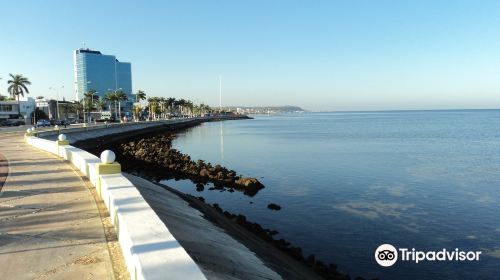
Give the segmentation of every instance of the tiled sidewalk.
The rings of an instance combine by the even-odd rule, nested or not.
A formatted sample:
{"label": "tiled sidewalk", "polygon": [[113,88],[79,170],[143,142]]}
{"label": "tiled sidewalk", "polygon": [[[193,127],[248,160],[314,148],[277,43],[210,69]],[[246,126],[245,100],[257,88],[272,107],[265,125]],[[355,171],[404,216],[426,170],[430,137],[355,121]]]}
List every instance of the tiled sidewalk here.
{"label": "tiled sidewalk", "polygon": [[[0,138],[0,153],[8,160],[9,174],[0,193],[0,279],[113,279],[113,271],[100,216],[93,197],[78,174],[68,164],[52,155],[35,149],[24,143],[22,133],[1,133]],[[0,181],[4,172],[0,171]]]}

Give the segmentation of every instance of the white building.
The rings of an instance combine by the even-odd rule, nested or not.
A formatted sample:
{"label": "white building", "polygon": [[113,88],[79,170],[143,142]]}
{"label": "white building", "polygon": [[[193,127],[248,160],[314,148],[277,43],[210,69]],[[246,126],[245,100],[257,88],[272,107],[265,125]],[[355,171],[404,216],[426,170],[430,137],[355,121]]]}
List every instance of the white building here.
{"label": "white building", "polygon": [[[18,102],[13,100],[7,101],[0,101],[0,120],[9,119],[19,119],[17,115],[18,115]],[[25,97],[24,100],[20,100],[19,104],[20,106],[21,117],[20,118],[24,120],[27,124],[32,124],[30,119],[33,112],[35,108],[36,104],[34,99],[30,97]]]}

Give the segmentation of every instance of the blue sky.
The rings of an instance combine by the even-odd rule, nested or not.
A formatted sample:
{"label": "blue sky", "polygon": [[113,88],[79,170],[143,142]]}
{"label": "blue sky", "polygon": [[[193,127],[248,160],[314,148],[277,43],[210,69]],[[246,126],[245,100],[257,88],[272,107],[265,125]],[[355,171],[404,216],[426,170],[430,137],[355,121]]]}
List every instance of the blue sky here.
{"label": "blue sky", "polygon": [[234,1],[24,1],[2,1],[0,21],[0,94],[6,94],[6,80],[8,73],[22,73],[32,81],[31,95],[56,96],[48,87],[65,87],[59,94],[69,98],[73,97],[72,51],[85,43],[87,47],[116,55],[119,60],[132,62],[134,92],[140,88],[150,95],[180,97],[216,105],[218,101],[218,74],[223,76],[223,105],[298,105],[310,110],[350,110],[492,108],[500,108],[500,1],[420,0],[376,1],[276,1],[272,0]]}

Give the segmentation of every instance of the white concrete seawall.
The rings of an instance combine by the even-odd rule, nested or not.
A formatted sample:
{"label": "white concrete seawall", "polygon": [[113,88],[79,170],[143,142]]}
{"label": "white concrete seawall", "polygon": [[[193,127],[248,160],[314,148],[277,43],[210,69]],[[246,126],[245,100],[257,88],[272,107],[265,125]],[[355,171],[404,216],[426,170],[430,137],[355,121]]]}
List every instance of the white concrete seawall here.
{"label": "white concrete seawall", "polygon": [[[165,120],[147,121],[123,123],[103,124],[86,127],[72,127],[47,130],[38,132],[37,136],[44,138],[56,138],[58,134],[64,133],[62,134],[68,133],[67,136],[69,137],[70,143],[91,138],[106,136],[115,133],[123,133],[157,127],[167,125],[171,125],[192,122],[201,118],[189,118],[187,119],[177,119]],[[203,119],[209,119],[208,117]]]}
{"label": "white concrete seawall", "polygon": [[60,145],[56,142],[28,135],[26,142],[37,148],[59,156],[72,164],[88,178],[97,191],[109,210],[111,220],[116,230],[128,270],[132,279],[207,279],[200,269],[144,199],[134,185],[120,173],[112,174],[98,174],[97,167],[101,162],[99,158],[85,151],[69,145]]}

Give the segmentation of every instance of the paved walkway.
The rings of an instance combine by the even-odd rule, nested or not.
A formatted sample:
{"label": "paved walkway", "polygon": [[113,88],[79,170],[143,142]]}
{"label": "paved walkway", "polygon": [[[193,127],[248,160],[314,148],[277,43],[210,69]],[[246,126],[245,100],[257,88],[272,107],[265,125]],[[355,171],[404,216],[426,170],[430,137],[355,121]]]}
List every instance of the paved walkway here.
{"label": "paved walkway", "polygon": [[8,160],[9,173],[2,189],[2,167],[5,163],[0,155],[0,279],[113,279],[113,271],[100,216],[93,197],[78,174],[65,162],[48,153],[36,149],[24,143],[22,133],[2,133],[0,135],[0,153]]}

